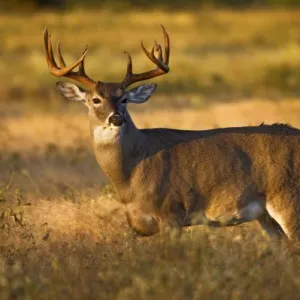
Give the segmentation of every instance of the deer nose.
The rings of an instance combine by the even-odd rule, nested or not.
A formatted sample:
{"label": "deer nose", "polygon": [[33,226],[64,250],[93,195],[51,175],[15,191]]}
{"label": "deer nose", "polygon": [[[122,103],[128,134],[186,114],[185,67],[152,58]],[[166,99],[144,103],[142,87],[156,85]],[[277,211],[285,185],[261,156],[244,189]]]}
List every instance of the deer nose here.
{"label": "deer nose", "polygon": [[111,126],[111,124],[115,126],[120,126],[122,125],[124,121],[124,117],[119,113],[115,113],[109,117],[108,121]]}

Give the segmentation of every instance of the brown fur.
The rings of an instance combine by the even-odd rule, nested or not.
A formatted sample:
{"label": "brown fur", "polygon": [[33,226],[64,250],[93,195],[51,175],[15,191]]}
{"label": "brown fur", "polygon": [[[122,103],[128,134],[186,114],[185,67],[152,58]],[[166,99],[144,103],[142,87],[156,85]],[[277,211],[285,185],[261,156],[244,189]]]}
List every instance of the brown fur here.
{"label": "brown fur", "polygon": [[291,239],[300,239],[300,177],[300,156],[299,151],[300,131],[288,125],[280,124],[267,125],[263,124],[255,127],[225,128],[202,131],[185,131],[170,129],[159,129],[137,130],[127,110],[126,103],[144,103],[157,88],[154,84],[142,85],[129,91],[125,90],[131,83],[161,75],[169,71],[169,61],[170,45],[168,35],[163,27],[165,42],[164,56],[160,47],[156,47],[158,58],[154,56],[154,50],[150,53],[142,46],[149,59],[157,65],[156,69],[139,74],[133,74],[131,58],[128,54],[127,73],[122,83],[95,82],[85,75],[83,66],[85,53],[78,61],[80,71],[74,72],[74,66],[58,68],[53,58],[49,33],[45,31],[45,45],[48,63],[52,74],[75,79],[82,83],[86,82],[93,88],[87,92],[70,83],[58,83],[57,87],[65,97],[75,101],[83,101],[88,108],[91,132],[93,137],[95,154],[99,164],[118,192],[120,200],[124,205],[129,225],[142,235],[151,235],[158,232],[164,227],[179,228],[196,224],[206,224],[214,226],[230,226],[257,219],[264,229],[272,235],[280,235],[284,233]]}
{"label": "brown fur", "polygon": [[[203,224],[214,226],[232,226],[256,219],[270,235],[280,236],[284,234],[291,239],[300,239],[300,150],[300,130],[283,124],[264,125],[250,127],[222,128],[199,131],[194,131],[159,128],[155,129],[137,129],[128,113],[124,99],[130,101],[131,97],[145,101],[154,90],[153,85],[145,85],[123,93],[119,98],[112,92],[114,87],[111,83],[100,93],[99,89],[88,92],[80,91],[75,85],[59,83],[58,87],[65,96],[77,101],[84,101],[88,107],[90,124],[94,142],[94,148],[97,161],[116,189],[125,209],[130,226],[140,234],[151,235],[169,227],[180,229],[184,226]],[[108,121],[110,115],[116,113],[121,114],[125,120],[121,127],[111,127]],[[101,104],[92,104],[95,97],[101,99]],[[112,132],[112,136],[105,135]]]}
{"label": "brown fur", "polygon": [[[129,152],[121,151],[117,161],[124,161],[131,166],[122,182],[114,181],[121,200],[132,214],[136,223],[132,225],[140,228],[145,216],[151,216],[156,219],[157,223],[166,222],[172,226],[188,226],[192,224],[227,225],[233,225],[252,220],[247,216],[242,216],[241,211],[253,201],[257,201],[262,207],[262,212],[253,219],[258,219],[264,228],[269,225],[269,232],[281,234],[283,229],[269,214],[266,208],[269,202],[283,219],[285,232],[290,238],[299,238],[300,230],[299,226],[300,206],[298,186],[300,186],[300,155],[297,149],[300,141],[300,131],[288,128],[288,135],[283,129],[281,125],[262,126],[256,127],[227,128],[204,131],[182,131],[165,129],[137,130],[136,135],[141,137],[131,141],[137,149],[134,156]],[[151,226],[146,226],[141,231],[146,235],[154,232]],[[120,178],[120,173],[124,176],[124,169],[120,168],[113,177]],[[96,155],[101,162],[101,150],[97,147]]]}

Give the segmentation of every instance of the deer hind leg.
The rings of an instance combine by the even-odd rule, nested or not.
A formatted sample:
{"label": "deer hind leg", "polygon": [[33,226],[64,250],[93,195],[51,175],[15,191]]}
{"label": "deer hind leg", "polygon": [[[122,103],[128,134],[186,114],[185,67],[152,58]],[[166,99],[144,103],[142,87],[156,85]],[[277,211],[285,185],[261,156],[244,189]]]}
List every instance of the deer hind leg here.
{"label": "deer hind leg", "polygon": [[300,199],[296,197],[291,195],[287,195],[287,196],[284,200],[284,206],[280,203],[276,203],[275,198],[271,203],[267,203],[266,208],[270,216],[278,223],[285,234],[290,240],[296,240],[300,241]]}
{"label": "deer hind leg", "polygon": [[266,212],[260,217],[257,220],[262,228],[270,237],[279,238],[286,236],[280,225]]}

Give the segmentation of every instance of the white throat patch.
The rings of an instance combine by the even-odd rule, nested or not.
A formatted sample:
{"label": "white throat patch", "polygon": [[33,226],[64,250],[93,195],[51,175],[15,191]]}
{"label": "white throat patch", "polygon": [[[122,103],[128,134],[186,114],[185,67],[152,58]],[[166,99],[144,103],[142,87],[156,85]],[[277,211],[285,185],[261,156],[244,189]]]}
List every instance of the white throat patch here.
{"label": "white throat patch", "polygon": [[94,134],[94,142],[100,144],[98,143],[103,144],[110,143],[114,142],[120,137],[122,128],[124,126],[119,127],[111,126],[96,126],[94,129],[93,136]]}

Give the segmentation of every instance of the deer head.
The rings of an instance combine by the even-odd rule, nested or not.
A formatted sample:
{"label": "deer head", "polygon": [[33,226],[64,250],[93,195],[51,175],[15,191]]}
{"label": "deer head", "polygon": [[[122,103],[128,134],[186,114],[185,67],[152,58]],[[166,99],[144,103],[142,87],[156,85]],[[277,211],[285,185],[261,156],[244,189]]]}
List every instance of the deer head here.
{"label": "deer head", "polygon": [[[128,55],[127,71],[125,77],[122,82],[114,83],[108,83],[100,81],[94,81],[85,74],[84,62],[87,52],[87,46],[79,59],[69,66],[67,66],[61,53],[59,41],[57,45],[57,49],[60,66],[58,66],[54,57],[51,41],[51,36],[46,28],[44,32],[44,42],[46,53],[46,58],[51,74],[57,77],[65,77],[79,82],[86,90],[70,82],[58,82],[57,87],[64,97],[70,100],[83,102],[89,108],[89,115],[95,124],[105,126],[121,127],[126,121],[126,103],[143,103],[147,101],[156,88],[156,84],[144,84],[127,91],[127,87],[136,82],[145,80],[169,73],[170,39],[165,29],[162,25],[165,46],[163,54],[162,47],[155,42],[150,53],[141,42],[142,49],[146,55],[156,66],[156,68],[139,74],[134,74],[132,70],[132,59],[128,52],[124,52]],[[73,70],[78,67],[78,71]]]}

